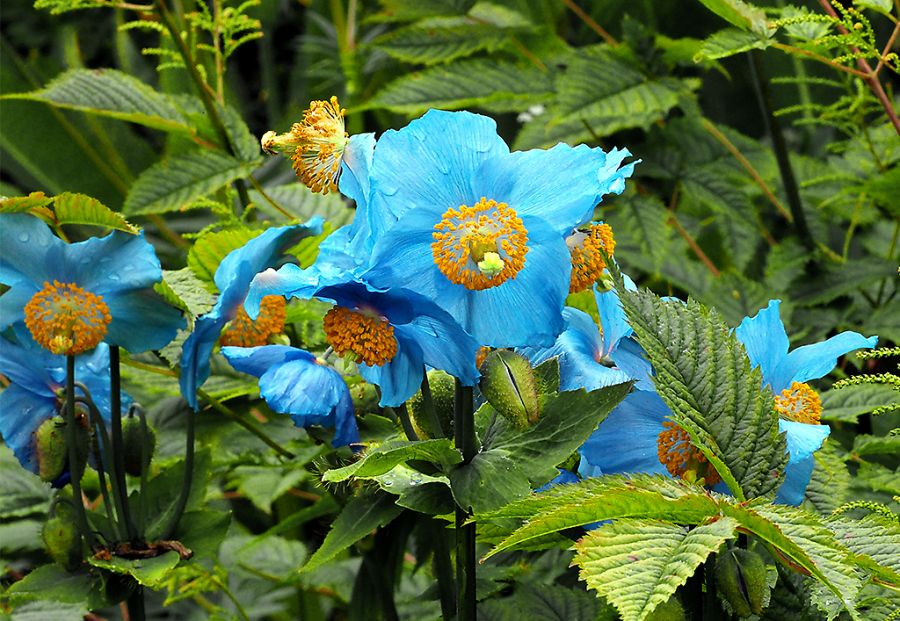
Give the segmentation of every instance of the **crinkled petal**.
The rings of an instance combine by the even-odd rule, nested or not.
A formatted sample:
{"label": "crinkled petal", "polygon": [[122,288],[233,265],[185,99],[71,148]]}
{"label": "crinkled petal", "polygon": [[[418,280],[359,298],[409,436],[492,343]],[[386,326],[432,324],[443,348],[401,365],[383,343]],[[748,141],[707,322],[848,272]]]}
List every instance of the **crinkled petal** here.
{"label": "crinkled petal", "polygon": [[416,305],[420,313],[408,324],[395,326],[395,331],[414,341],[422,350],[424,363],[431,368],[442,370],[459,379],[463,385],[471,386],[478,382],[480,375],[475,365],[478,343],[457,324],[451,316],[433,304]]}
{"label": "crinkled petal", "polygon": [[393,359],[384,365],[372,366],[360,363],[358,367],[360,374],[367,382],[377,385],[381,391],[381,397],[379,403],[380,407],[397,407],[404,403],[417,392],[420,386],[424,372],[424,363],[423,352],[416,342],[395,331],[398,341],[398,350]]}
{"label": "crinkled petal", "polygon": [[365,133],[351,136],[344,150],[342,157],[339,187],[341,193],[355,201],[357,218],[361,214],[365,214],[370,190],[370,173],[376,141],[374,133]]}
{"label": "crinkled petal", "polygon": [[244,302],[244,308],[250,317],[255,319],[258,315],[262,299],[269,295],[283,296],[289,299],[311,299],[323,287],[339,284],[353,279],[352,269],[348,271],[349,265],[318,260],[313,266],[305,269],[295,264],[286,264],[277,270],[270,268],[260,273],[252,280]]}
{"label": "crinkled petal", "polygon": [[26,214],[0,214],[0,283],[11,285],[22,281],[34,283],[38,290],[53,272],[54,267],[62,263],[65,242],[56,237],[45,223],[36,217]]}
{"label": "crinkled petal", "polygon": [[25,315],[24,308],[34,295],[39,289],[34,284],[29,281],[20,281],[0,296],[0,331],[16,323],[24,321]]}
{"label": "crinkled petal", "polygon": [[28,348],[17,345],[0,337],[0,373],[8,378],[11,384],[41,397],[54,398],[54,389],[57,385],[48,368],[65,366],[65,358],[61,356],[55,356],[39,348],[35,343],[33,347]]}
{"label": "crinkled petal", "polygon": [[22,466],[34,473],[38,473],[38,459],[33,434],[43,422],[56,414],[56,398],[40,397],[16,385],[10,385],[0,393],[0,434],[5,444],[11,448]]}
{"label": "crinkled petal", "polygon": [[213,316],[209,314],[198,318],[195,322],[194,330],[184,342],[180,364],[181,369],[179,381],[182,396],[193,410],[198,410],[197,391],[210,376],[210,365],[209,358],[223,328],[228,322],[228,318]]}
{"label": "crinkled petal", "polygon": [[789,459],[785,472],[785,478],[776,495],[776,502],[796,506],[802,502],[809,484],[814,466],[814,453],[821,448],[825,440],[831,432],[828,425],[813,425],[793,421],[779,420],[779,431],[786,433],[787,447]]}
{"label": "crinkled petal", "polygon": [[635,388],[639,390],[654,390],[654,385],[652,379],[653,369],[642,347],[633,338],[626,338],[620,341],[615,351],[610,356],[616,367],[628,375],[631,379],[636,380]]}
{"label": "crinkled petal", "polygon": [[[776,375],[785,378],[786,385],[776,390],[782,390],[787,387],[793,382],[802,382],[823,377],[833,370],[837,363],[838,358],[857,349],[869,349],[875,347],[878,340],[877,336],[865,337],[856,332],[845,331],[822,342],[802,346],[790,352],[778,367]],[[773,390],[777,389],[773,384]]]}
{"label": "crinkled petal", "polygon": [[304,350],[285,345],[265,345],[254,347],[245,347],[227,346],[221,348],[221,352],[235,370],[255,376],[260,377],[271,368],[279,364],[292,360],[304,360],[308,362],[315,362],[315,356]]}
{"label": "crinkled petal", "polygon": [[[633,335],[633,330],[629,324],[616,291],[612,290],[600,292],[595,284],[593,291],[599,313],[603,334],[603,348],[602,355],[608,355],[615,350],[620,340]],[[626,288],[630,290],[637,290],[632,280],[626,276]]]}
{"label": "crinkled petal", "polygon": [[64,255],[64,265],[57,267],[60,281],[73,282],[96,295],[101,295],[108,304],[110,299],[119,293],[148,288],[162,279],[162,270],[154,249],[144,238],[143,234],[133,235],[119,231],[115,231],[101,238],[92,237],[84,241],[66,245]]}
{"label": "crinkled petal", "polygon": [[771,300],[765,309],[760,310],[756,316],[744,318],[740,325],[735,329],[736,337],[744,344],[752,365],[760,367],[765,382],[771,385],[775,393],[779,392],[789,385],[790,381],[778,371],[780,364],[787,354],[789,347],[789,341],[782,321],[780,317],[780,300]]}
{"label": "crinkled petal", "polygon": [[174,339],[179,329],[185,328],[185,321],[180,311],[169,305],[151,289],[143,289],[124,294],[111,295],[105,298],[112,320],[108,327],[108,331],[104,340],[110,344],[120,346],[132,353],[138,353],[162,348]]}

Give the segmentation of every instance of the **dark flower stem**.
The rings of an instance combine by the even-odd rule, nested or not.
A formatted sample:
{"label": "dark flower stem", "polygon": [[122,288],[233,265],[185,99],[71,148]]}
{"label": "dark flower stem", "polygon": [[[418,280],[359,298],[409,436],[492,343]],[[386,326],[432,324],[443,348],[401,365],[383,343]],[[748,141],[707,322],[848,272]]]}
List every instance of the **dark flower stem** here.
{"label": "dark flower stem", "polygon": [[76,444],[75,389],[75,357],[70,355],[66,357],[66,400],[65,415],[66,423],[65,432],[68,456],[68,465],[70,474],[73,497],[73,503],[77,522],[82,535],[88,543],[89,548],[94,549],[94,537],[86,516],[80,483],[82,469],[79,464],[78,453]]}
{"label": "dark flower stem", "polygon": [[137,542],[138,536],[130,515],[125,469],[125,451],[122,425],[121,398],[120,350],[118,346],[110,346],[109,354],[111,391],[110,395],[112,456],[111,461],[111,478],[117,490],[120,504],[121,518],[124,523],[128,538],[133,542]]}
{"label": "dark flower stem", "polygon": [[186,444],[184,466],[184,473],[180,493],[175,510],[170,521],[165,530],[162,538],[166,540],[172,539],[178,527],[181,518],[185,510],[190,494],[192,485],[195,447],[195,439],[196,413],[190,411],[187,416]]}
{"label": "dark flower stem", "polygon": [[400,421],[405,434],[410,441],[418,441],[419,439],[411,420],[406,404],[404,403],[399,406],[394,410]]}
{"label": "dark flower stem", "polygon": [[434,548],[433,565],[435,575],[437,579],[443,621],[453,621],[456,617],[456,589],[447,536],[447,532],[442,521],[432,518],[429,522],[432,534]]}
{"label": "dark flower stem", "polygon": [[144,591],[142,586],[136,585],[129,595],[126,604],[129,615],[129,621],[145,621]]}
{"label": "dark flower stem", "polygon": [[140,484],[140,492],[138,500],[138,527],[143,534],[146,525],[146,490],[150,457],[149,452],[150,449],[149,442],[150,435],[145,413],[143,408],[136,407],[141,422],[142,436],[143,441],[142,445]]}
{"label": "dark flower stem", "polygon": [[[476,617],[476,592],[475,588],[476,568],[475,548],[476,538],[475,523],[466,524],[469,514],[467,508],[456,506],[456,553],[457,601],[458,621],[474,621]],[[455,447],[462,453],[464,465],[470,463],[477,451],[474,423],[474,412],[473,389],[465,386],[457,379],[455,383],[454,418]]]}
{"label": "dark flower stem", "polygon": [[[118,490],[110,474],[109,488],[107,488],[106,471],[103,460],[104,456],[109,459],[111,452],[110,440],[103,420],[99,410],[93,401],[87,389],[83,384],[76,382],[76,386],[83,391],[84,395],[76,398],[76,402],[82,403],[89,410],[90,422],[95,431],[95,435],[99,439],[99,443],[93,443],[93,453],[99,480],[102,497],[110,527],[122,541],[128,537],[123,529],[124,525],[121,520],[121,507],[118,496]],[[112,500],[109,494],[112,490]]]}
{"label": "dark flower stem", "polygon": [[422,407],[429,424],[432,428],[437,437],[444,437],[444,433],[443,428],[439,419],[435,408],[428,378],[427,371],[423,371],[423,377],[421,385],[422,403]]}

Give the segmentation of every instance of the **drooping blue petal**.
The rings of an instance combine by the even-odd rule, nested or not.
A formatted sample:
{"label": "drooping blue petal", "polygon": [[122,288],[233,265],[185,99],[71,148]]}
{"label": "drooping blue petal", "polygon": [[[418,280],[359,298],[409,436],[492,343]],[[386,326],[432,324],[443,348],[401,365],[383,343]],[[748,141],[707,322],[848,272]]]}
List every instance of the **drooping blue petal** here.
{"label": "drooping blue petal", "polygon": [[616,367],[628,375],[631,379],[636,381],[635,386],[636,390],[654,390],[654,385],[652,380],[653,369],[642,347],[632,338],[625,338],[620,341],[616,349],[610,356]]}
{"label": "drooping blue petal", "polygon": [[[101,238],[92,238],[65,246],[65,268],[60,273],[60,280],[76,283],[88,291],[102,296],[107,303],[114,295],[149,288],[163,278],[160,263],[153,248],[144,238],[143,234],[133,235],[119,231],[115,231]],[[117,319],[113,314],[113,322]]]}
{"label": "drooping blue petal", "polygon": [[[595,284],[593,291],[598,310],[602,328],[604,345],[602,355],[606,356],[615,351],[620,340],[633,335],[633,330],[629,324],[616,291],[612,290],[600,292]],[[636,286],[630,278],[624,275],[626,290],[636,290]]]}
{"label": "drooping blue petal", "polygon": [[458,379],[464,386],[472,386],[478,382],[480,375],[475,365],[476,354],[479,347],[476,341],[457,324],[451,316],[431,303],[415,305],[423,313],[415,316],[409,324],[395,325],[395,332],[414,341],[421,348],[424,362],[429,367],[442,370]]}
{"label": "drooping blue petal", "polygon": [[39,348],[35,343],[33,348],[27,349],[0,337],[0,373],[8,378],[10,383],[39,396],[50,398],[54,398],[55,394],[54,387],[56,383],[50,371],[47,367],[53,364],[54,359],[64,361],[63,357],[55,356]]}
{"label": "drooping blue petal", "polygon": [[63,250],[64,242],[56,237],[44,222],[33,216],[26,214],[0,214],[0,279],[1,283],[14,286],[18,282],[36,283],[39,290],[47,276],[48,266],[60,261]]}
{"label": "drooping blue petal", "polygon": [[290,360],[304,360],[308,362],[315,362],[315,357],[311,353],[286,345],[266,345],[254,347],[243,347],[227,346],[222,348],[222,352],[230,364],[235,370],[252,375],[258,378],[271,368]]}
{"label": "drooping blue petal", "polygon": [[826,425],[816,425],[784,420],[779,420],[779,431],[785,432],[786,436],[789,459],[785,472],[785,478],[776,495],[776,502],[796,506],[802,502],[809,484],[814,466],[814,453],[820,448],[830,433],[830,428]]}
{"label": "drooping blue petal", "polygon": [[[587,462],[605,474],[628,473],[650,473],[667,474],[667,470],[658,457],[658,436],[664,430],[663,423],[671,412],[656,392],[649,391],[633,391],[621,402],[599,426],[581,448],[582,463]],[[591,469],[586,464],[585,472]]]}
{"label": "drooping blue petal", "polygon": [[398,352],[388,363],[378,366],[372,366],[362,363],[358,365],[359,373],[366,381],[379,387],[381,392],[379,405],[383,407],[396,407],[401,405],[414,395],[421,385],[425,363],[422,350],[414,340],[405,337],[402,331],[394,331],[398,341]]}
{"label": "drooping blue petal", "polygon": [[132,292],[127,295],[109,295],[105,300],[113,320],[109,325],[105,340],[111,344],[120,346],[132,353],[138,353],[149,350],[161,349],[174,339],[179,329],[184,327],[185,321],[180,311],[169,305],[150,288]]}
{"label": "drooping blue petal", "polygon": [[184,343],[180,363],[181,369],[179,381],[182,396],[193,410],[198,410],[197,391],[210,375],[210,356],[222,330],[229,320],[225,317],[218,317],[207,315],[196,319],[193,332],[189,336]]}
{"label": "drooping blue petal", "polygon": [[11,448],[22,466],[34,473],[38,473],[38,458],[33,435],[41,424],[56,414],[56,398],[41,397],[12,383],[0,394],[0,434],[5,444]]}
{"label": "drooping blue petal", "polygon": [[735,329],[735,334],[745,347],[752,365],[760,367],[764,381],[772,386],[776,393],[789,385],[790,381],[784,382],[787,378],[778,372],[778,368],[788,351],[789,347],[789,341],[780,316],[780,300],[771,300],[765,309],[760,310],[756,316],[744,318],[740,325]]}
{"label": "drooping blue petal", "polygon": [[3,330],[10,326],[23,321],[25,317],[24,308],[38,290],[32,283],[25,281],[20,281],[0,296],[0,330]]}
{"label": "drooping blue petal", "polygon": [[376,142],[374,133],[365,133],[351,136],[345,148],[342,156],[339,186],[341,193],[350,198],[356,203],[357,217],[367,211],[368,198],[370,191],[370,171]]}
{"label": "drooping blue petal", "polygon": [[[777,370],[776,376],[785,378],[786,384],[781,389],[788,387],[793,382],[805,382],[812,379],[818,379],[825,376],[836,366],[838,358],[857,349],[869,349],[875,347],[878,340],[878,336],[865,337],[856,332],[845,331],[822,342],[802,346],[791,351],[782,361]],[[773,384],[773,390],[777,389]]]}

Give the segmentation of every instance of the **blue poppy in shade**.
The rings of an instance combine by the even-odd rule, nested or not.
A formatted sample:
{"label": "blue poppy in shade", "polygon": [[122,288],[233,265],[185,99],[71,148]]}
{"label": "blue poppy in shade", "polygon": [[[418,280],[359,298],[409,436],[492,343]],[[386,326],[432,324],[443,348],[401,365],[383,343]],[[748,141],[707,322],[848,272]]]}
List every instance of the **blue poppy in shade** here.
{"label": "blue poppy in shade", "polygon": [[449,312],[480,344],[493,347],[550,346],[565,326],[561,313],[570,284],[571,256],[565,238],[580,224],[587,221],[604,194],[621,192],[634,164],[620,165],[629,152],[560,144],[551,149],[512,152],[497,134],[494,120],[473,113],[432,111],[398,131],[387,131],[378,140],[371,167],[370,218],[385,228],[375,241],[370,268],[363,276],[376,287],[401,287],[421,293]]}
{"label": "blue poppy in shade", "polygon": [[269,270],[255,278],[245,303],[248,314],[253,318],[265,296],[276,295],[306,299],[314,297],[335,305],[325,316],[323,325],[327,340],[338,355],[349,353],[355,356],[361,376],[381,389],[380,405],[384,407],[399,406],[416,393],[421,383],[425,366],[443,370],[459,379],[466,385],[475,385],[479,376],[475,363],[478,346],[472,337],[462,330],[449,314],[421,295],[401,289],[378,290],[335,269],[326,274],[308,275],[315,270],[302,270],[294,265],[286,265],[277,271]]}
{"label": "blue poppy in shade", "polygon": [[[602,331],[589,314],[574,308],[566,307],[562,310],[566,326],[552,347],[540,348],[525,347],[519,349],[535,366],[554,356],[559,357],[560,377],[560,388],[565,391],[577,390],[583,388],[589,391],[634,380],[638,389],[647,390],[653,389],[650,377],[652,370],[640,347],[631,337],[633,331],[628,324],[616,292],[612,290],[600,293],[595,286],[594,293],[601,320]],[[634,284],[628,279],[629,288],[634,288]]]}
{"label": "blue poppy in shade", "polygon": [[[16,331],[19,344],[0,337],[0,374],[9,379],[9,384],[0,394],[0,433],[6,445],[10,447],[23,467],[35,473],[39,472],[39,458],[34,435],[42,423],[60,414],[65,402],[66,358],[62,355],[55,355],[40,347],[21,326]],[[109,354],[108,346],[102,343],[90,352],[76,357],[75,368],[75,380],[85,385],[104,419],[108,422],[110,409]],[[131,398],[122,394],[123,412],[130,406]]]}
{"label": "blue poppy in shade", "polygon": [[181,359],[180,388],[183,397],[195,411],[198,406],[196,391],[210,375],[210,355],[228,323],[237,319],[237,324],[224,340],[223,345],[263,345],[269,337],[284,328],[284,300],[272,299],[264,306],[264,316],[253,323],[242,310],[242,305],[254,276],[280,262],[285,251],[306,237],[321,234],[322,218],[314,217],[305,224],[271,228],[231,252],[222,260],[215,273],[214,280],[220,294],[213,308],[196,320],[193,331],[185,342]]}
{"label": "blue poppy in shade", "polygon": [[0,281],[11,288],[0,297],[0,330],[23,320],[36,341],[43,347],[57,354],[75,355],[88,351],[102,341],[135,352],[161,348],[171,341],[184,323],[180,311],[166,304],[151,288],[162,279],[161,267],[153,248],[141,234],[136,235],[115,231],[106,236],[69,244],[56,237],[44,222],[28,214],[0,214]]}
{"label": "blue poppy in shade", "polygon": [[779,429],[785,433],[790,457],[785,473],[785,479],[776,496],[778,503],[797,505],[802,502],[814,467],[814,454],[822,445],[830,432],[829,426],[819,424],[822,407],[818,393],[805,382],[823,377],[836,367],[838,358],[854,350],[876,347],[877,336],[865,337],[856,332],[845,331],[822,342],[803,346],[789,352],[789,341],[780,314],[780,300],[773,300],[755,316],[745,318],[735,330],[736,337],[744,344],[752,364],[760,368],[764,382],[770,386],[775,396],[775,407],[779,414]]}
{"label": "blue poppy in shade", "polygon": [[260,395],[274,411],[290,415],[295,424],[301,427],[316,425],[336,429],[332,444],[336,447],[358,442],[359,438],[352,400],[347,386],[339,373],[332,368],[319,364],[310,352],[281,344],[246,348],[229,346],[222,348],[222,353],[235,369],[259,378]]}

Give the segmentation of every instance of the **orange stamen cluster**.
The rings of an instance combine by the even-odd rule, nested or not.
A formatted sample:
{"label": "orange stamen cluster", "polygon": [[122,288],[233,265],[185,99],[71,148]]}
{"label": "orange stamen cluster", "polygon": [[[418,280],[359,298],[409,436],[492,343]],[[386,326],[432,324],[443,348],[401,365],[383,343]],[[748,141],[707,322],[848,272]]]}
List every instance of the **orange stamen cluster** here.
{"label": "orange stamen cluster", "polygon": [[482,346],[477,350],[476,355],[476,367],[480,369],[485,360],[492,350],[491,348],[486,346]]}
{"label": "orange stamen cluster", "polygon": [[111,318],[108,307],[101,296],[91,293],[72,283],[64,283],[54,280],[53,283],[45,282],[43,288],[31,298],[24,308],[26,325],[37,343],[55,354],[76,355],[94,348],[102,341],[106,334]]}
{"label": "orange stamen cluster", "polygon": [[355,354],[357,363],[364,363],[370,366],[380,366],[392,360],[397,352],[398,346],[393,327],[386,319],[369,312],[348,309],[344,307],[335,306],[324,316],[323,325],[327,341],[339,356],[349,352]]}
{"label": "orange stamen cluster", "polygon": [[822,411],[822,404],[818,393],[806,383],[793,382],[790,387],[782,391],[780,395],[775,395],[775,407],[781,417],[793,421],[810,424],[819,424]]}
{"label": "orange stamen cluster", "polygon": [[[448,209],[434,228],[432,248],[434,262],[445,276],[453,283],[462,285],[471,290],[482,290],[497,286],[515,277],[524,266],[528,239],[527,232],[520,217],[505,203],[500,203],[483,197],[474,205]],[[502,269],[487,273],[479,267],[489,253],[494,253],[502,262]]]}
{"label": "orange stamen cluster", "polygon": [[577,231],[566,239],[570,249],[572,266],[570,284],[570,293],[575,293],[590,288],[601,276],[606,266],[606,262],[601,250],[608,256],[612,256],[615,248],[615,241],[611,227],[606,224],[593,224],[587,230]]}
{"label": "orange stamen cluster", "polygon": [[259,314],[256,320],[251,319],[242,306],[238,309],[237,314],[222,333],[219,342],[224,346],[252,347],[266,345],[272,336],[282,333],[284,329],[286,318],[286,301],[282,296],[270,295],[262,298]]}
{"label": "orange stamen cluster", "polygon": [[691,443],[690,437],[685,430],[673,422],[666,420],[663,424],[664,430],[658,435],[657,450],[659,460],[674,477],[685,478],[686,473],[691,470],[704,479],[705,485],[712,486],[720,482],[721,478],[712,466],[708,464],[705,456],[695,447]]}

